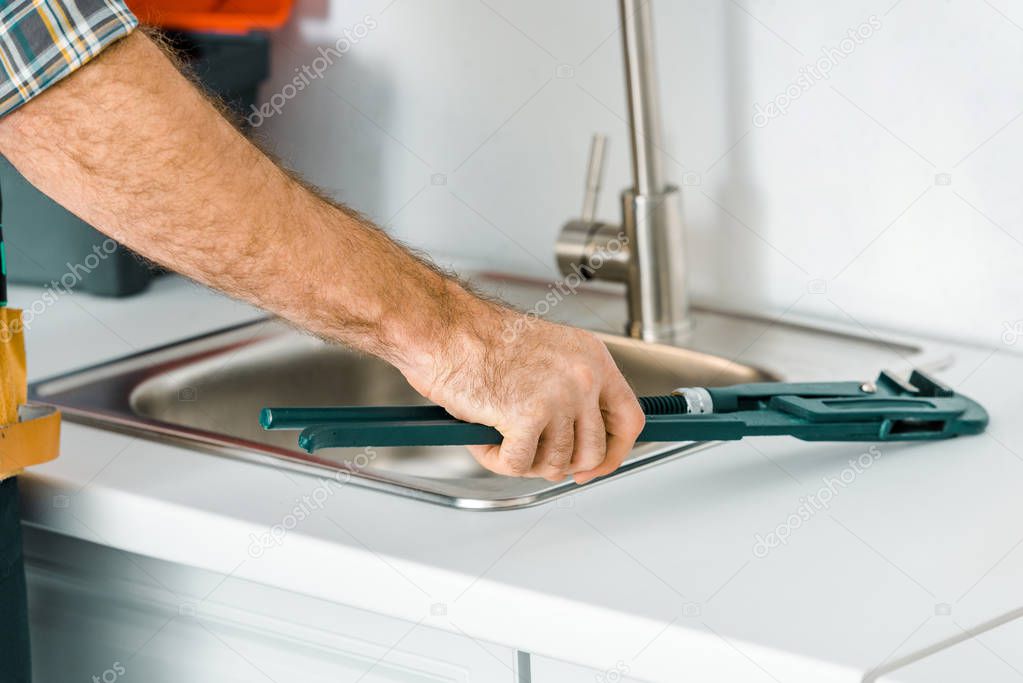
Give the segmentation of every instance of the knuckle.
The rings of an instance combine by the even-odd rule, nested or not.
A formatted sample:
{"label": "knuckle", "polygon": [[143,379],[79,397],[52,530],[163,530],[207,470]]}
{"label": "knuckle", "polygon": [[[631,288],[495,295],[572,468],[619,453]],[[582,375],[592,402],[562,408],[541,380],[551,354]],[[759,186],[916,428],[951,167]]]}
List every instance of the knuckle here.
{"label": "knuckle", "polygon": [[[529,407],[518,412],[513,419],[508,420],[509,427],[508,432],[523,440],[536,444],[548,422],[548,411],[538,402],[533,401]],[[516,448],[509,452],[518,453],[523,448]]]}
{"label": "knuckle", "polygon": [[646,416],[642,411],[638,411],[636,419],[635,417],[634,429],[637,435],[643,430],[646,424]]}
{"label": "knuckle", "polygon": [[548,423],[552,425],[557,426],[560,419],[557,414],[563,407],[568,397],[569,392],[565,389],[560,380],[549,386],[540,402],[542,406],[542,412],[538,417],[538,421],[543,423],[540,428],[548,427]]}
{"label": "knuckle", "polygon": [[573,370],[572,375],[577,386],[577,390],[587,394],[592,392],[597,386],[597,374],[592,367],[586,364],[578,364]]}
{"label": "knuckle", "polygon": [[556,408],[559,400],[559,386],[555,380],[547,379],[542,383],[532,388],[532,392],[528,399],[528,405],[523,407],[519,412],[521,419],[529,425],[543,428]]}
{"label": "knuckle", "polygon": [[528,431],[534,430],[538,431],[541,426],[548,408],[544,399],[540,398],[541,399],[524,402],[515,414],[523,430]]}
{"label": "knuckle", "polygon": [[606,349],[605,345],[600,340],[594,333],[583,330],[580,330],[580,342],[586,347],[590,349]]}
{"label": "knuckle", "polygon": [[633,404],[628,411],[626,424],[630,434],[638,436],[645,426],[646,422],[646,416],[637,401],[633,401]]}

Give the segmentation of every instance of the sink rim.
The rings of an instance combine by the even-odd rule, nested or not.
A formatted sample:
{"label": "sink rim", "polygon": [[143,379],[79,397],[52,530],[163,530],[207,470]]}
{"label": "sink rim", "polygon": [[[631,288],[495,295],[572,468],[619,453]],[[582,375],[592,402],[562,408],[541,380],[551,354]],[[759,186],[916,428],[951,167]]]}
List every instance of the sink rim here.
{"label": "sink rim", "polygon": [[[555,484],[544,480],[506,478],[514,492],[504,496],[489,498],[451,493],[460,480],[416,477],[391,470],[346,470],[341,463],[296,451],[134,414],[129,402],[132,390],[150,376],[214,353],[222,353],[225,346],[216,340],[275,322],[287,330],[287,325],[272,316],[265,316],[175,341],[30,383],[29,400],[57,405],[73,422],[128,434],[149,440],[321,477],[329,473],[347,472],[356,485],[459,509],[480,510],[508,510],[538,505],[583,489],[570,480]],[[739,312],[699,308],[705,313],[723,316],[729,319],[766,322],[768,328],[824,335],[830,340],[860,342],[880,347],[896,346],[913,358],[913,364],[933,369],[945,366],[949,360],[940,344],[923,348],[918,341],[893,332],[866,335],[847,326],[796,316],[783,322]],[[721,442],[682,442],[639,446],[644,451],[622,465],[616,472],[584,485],[590,487],[713,447]],[[771,359],[761,357],[758,362],[740,362],[698,349],[678,345],[658,344],[665,349],[748,368],[768,377],[787,377],[786,362],[767,363]],[[85,387],[106,387],[107,394],[102,401],[67,400],[69,395]],[[591,327],[592,332],[617,344],[650,344]],[[239,346],[259,342],[265,335],[255,334],[235,345]],[[520,482],[536,482],[540,489],[530,490]],[[453,482],[444,492],[438,482]],[[522,279],[502,277],[495,280],[515,282]],[[777,372],[764,371],[763,365],[771,365]],[[596,292],[615,298],[613,293]]]}
{"label": "sink rim", "polygon": [[[29,401],[57,406],[72,422],[253,463],[267,465],[362,486],[449,507],[470,510],[510,510],[538,505],[580,490],[710,448],[718,442],[678,442],[640,445],[617,471],[580,487],[570,479],[557,483],[539,479],[507,479],[511,493],[489,497],[471,494],[472,478],[425,478],[389,470],[364,468],[265,443],[162,420],[137,413],[130,403],[135,388],[181,366],[273,339],[295,330],[271,315],[129,354],[34,382],[28,386]],[[665,349],[726,366],[744,367],[768,377],[775,376],[762,369],[703,352],[676,346],[656,345]],[[625,337],[595,330],[597,336],[620,345],[651,345]],[[243,340],[233,340],[251,329],[256,331]],[[269,324],[270,330],[259,331]]]}

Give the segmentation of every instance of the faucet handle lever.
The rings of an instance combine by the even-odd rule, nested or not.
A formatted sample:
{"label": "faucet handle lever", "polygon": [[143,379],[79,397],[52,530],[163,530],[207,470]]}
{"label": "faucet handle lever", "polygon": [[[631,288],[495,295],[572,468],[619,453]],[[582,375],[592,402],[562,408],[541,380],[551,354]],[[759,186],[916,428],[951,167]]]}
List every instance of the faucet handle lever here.
{"label": "faucet handle lever", "polygon": [[604,164],[607,136],[597,132],[592,138],[586,176],[586,181],[581,220],[589,224],[595,220],[598,199],[604,172]]}

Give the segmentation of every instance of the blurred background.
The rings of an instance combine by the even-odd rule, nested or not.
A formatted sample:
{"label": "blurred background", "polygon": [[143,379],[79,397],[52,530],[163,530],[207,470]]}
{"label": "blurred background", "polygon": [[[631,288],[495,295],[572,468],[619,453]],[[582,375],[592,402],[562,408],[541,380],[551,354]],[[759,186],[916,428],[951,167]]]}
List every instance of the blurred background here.
{"label": "blurred background", "polygon": [[[665,122],[664,163],[669,178],[682,186],[695,303],[769,315],[788,311],[993,345],[1023,317],[1020,168],[1022,117],[1023,7],[1003,0],[891,0],[823,4],[806,0],[689,0],[654,4]],[[298,0],[292,21],[273,38],[272,76],[259,93],[265,103],[348,30],[376,23],[333,65],[255,131],[290,166],[441,261],[557,279],[552,246],[563,221],[578,214],[590,134],[599,131],[610,135],[608,170],[600,209],[605,219],[618,220],[617,191],[629,183],[625,106],[616,2],[572,0],[527,3],[510,0]],[[753,118],[771,102],[781,105],[790,100],[783,114]],[[867,34],[850,48],[849,31]]]}
{"label": "blurred background", "polygon": [[[1015,344],[1023,335],[1023,238],[1019,148],[1022,138],[1023,7],[1005,0],[871,0],[825,5],[807,0],[688,0],[654,4],[665,131],[661,157],[669,180],[682,186],[690,281],[695,304],[768,317],[805,314],[873,330],[892,329],[987,345]],[[621,40],[616,1],[412,0],[132,0],[142,19],[164,26],[202,83],[231,102],[260,143],[313,183],[387,227],[396,236],[455,269],[485,269],[557,281],[553,247],[562,223],[579,214],[590,135],[609,135],[608,167],[599,209],[606,221],[619,221],[618,192],[630,183]],[[49,284],[103,239],[0,165],[11,200],[7,217],[14,280]],[[119,252],[79,284],[90,293],[124,295],[143,290],[152,276],[146,264]]]}

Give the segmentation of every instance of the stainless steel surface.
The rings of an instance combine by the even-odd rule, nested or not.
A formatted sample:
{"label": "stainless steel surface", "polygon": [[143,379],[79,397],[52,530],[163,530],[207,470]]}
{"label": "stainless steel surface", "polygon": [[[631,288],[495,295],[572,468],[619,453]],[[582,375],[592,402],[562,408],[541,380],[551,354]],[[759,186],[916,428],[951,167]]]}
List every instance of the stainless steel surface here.
{"label": "stainless steel surface", "polygon": [[[236,348],[233,335],[222,340],[211,355],[146,378],[133,387],[128,401],[134,415],[208,432],[215,432],[252,442],[296,450],[296,431],[263,431],[258,422],[260,409],[267,406],[369,405],[411,405],[428,403],[410,387],[401,374],[386,362],[314,339],[275,322],[264,324],[255,341]],[[713,386],[758,380],[766,375],[753,369],[707,355],[671,347],[648,347],[628,338],[601,336],[625,375],[640,393],[663,393],[680,384]],[[437,448],[380,448],[373,459],[373,469],[432,479],[492,477],[459,447]],[[355,455],[357,451],[336,454]]]}
{"label": "stainless steel surface", "polygon": [[[903,374],[916,367],[934,372],[944,367],[951,361],[950,351],[935,344],[923,350],[912,341],[889,333],[882,334],[855,324],[843,325],[831,322],[823,329],[819,321],[803,319],[789,312],[782,316],[761,317],[694,308],[692,332],[685,343],[686,348],[728,359],[746,366],[764,368],[777,377],[789,381],[872,380],[882,368]],[[621,285],[595,281],[577,288],[572,295],[564,297],[545,314],[548,319],[604,332],[619,331],[628,313]],[[474,279],[475,285],[523,310],[531,310],[550,290],[544,283],[505,276],[485,275]],[[698,382],[677,384],[663,389],[670,391],[679,386],[702,386]],[[640,349],[645,344],[635,342]]]}
{"label": "stainless steel surface", "polygon": [[596,133],[592,139],[589,161],[587,166],[584,198],[581,218],[565,224],[555,245],[556,257],[560,271],[567,278],[576,277],[585,280],[593,279],[597,271],[601,271],[602,279],[624,282],[627,278],[630,260],[628,242],[622,227],[596,221],[595,215],[603,174],[606,145],[606,136]]}
{"label": "stainless steel surface", "polygon": [[[259,409],[269,405],[411,404],[423,401],[396,371],[381,361],[311,338],[275,321],[260,321],[157,349],[31,385],[30,398],[60,406],[69,420],[142,435],[261,464],[326,476],[435,503],[470,509],[510,509],[539,503],[577,490],[575,483],[502,477],[483,470],[462,448],[333,449],[310,455],[296,449],[297,433],[263,431],[258,424]],[[851,331],[832,332],[770,320],[698,311],[691,343],[698,349],[715,349],[726,357],[605,334],[622,328],[626,307],[622,294],[600,283],[580,288],[551,307],[548,317],[595,329],[638,393],[661,394],[680,386],[711,386],[782,378],[802,381],[870,378],[882,367],[900,371],[914,365],[934,370],[948,360],[940,352],[924,356],[917,347],[897,340],[873,338]],[[473,284],[524,309],[548,298],[549,283],[478,275]],[[637,448],[619,471],[600,481],[612,480],[702,450],[712,443],[647,444]]]}
{"label": "stainless steel surface", "polygon": [[626,282],[631,261],[629,241],[619,225],[578,220],[568,222],[563,228],[556,246],[556,255],[560,271],[566,278],[577,277],[587,280],[594,279],[599,272],[599,279],[607,281]]}
{"label": "stainless steel surface", "polygon": [[[680,194],[676,188],[664,183],[661,165],[661,119],[650,0],[619,0],[623,40],[626,90],[628,104],[633,187],[622,192],[622,219],[620,228],[595,221],[596,197],[604,148],[603,137],[595,138],[587,171],[587,188],[581,220],[569,221],[562,229],[555,247],[558,264],[562,274],[627,283],[629,311],[626,331],[629,336],[648,341],[683,342],[690,333],[688,290],[686,279],[684,234],[681,217]],[[611,244],[624,242],[627,249],[620,249],[608,267],[594,268],[590,262],[592,255],[604,253]]]}
{"label": "stainless steel surface", "polygon": [[635,192],[640,195],[653,195],[664,191],[664,186],[660,158],[662,131],[661,110],[656,65],[651,4],[651,0],[620,0],[619,4],[622,32],[626,87],[632,151],[632,166]]}
{"label": "stainless steel surface", "polygon": [[[435,503],[473,509],[502,509],[529,506],[578,490],[571,482],[559,484],[500,476],[483,470],[462,448],[334,449],[311,455],[298,450],[296,432],[263,431],[258,424],[259,408],[270,405],[421,403],[399,372],[381,361],[325,344],[272,320],[240,326],[33,384],[29,392],[33,400],[58,405],[70,419],[259,463],[306,472]],[[806,380],[873,378],[881,367],[902,371],[913,365],[935,370],[949,360],[940,350],[924,355],[917,347],[896,339],[875,338],[856,330],[831,331],[755,318],[695,310],[694,348],[716,351],[723,357],[606,334],[623,326],[626,307],[622,292],[608,289],[613,285],[597,283],[579,288],[550,308],[548,317],[597,330],[638,394],[664,394],[679,386],[702,386],[780,378]],[[524,309],[548,299],[549,283],[481,275],[474,284]],[[624,465],[602,483],[702,450],[713,444],[648,444],[635,449]]]}
{"label": "stainless steel surface", "polygon": [[[197,445],[241,458],[309,472],[336,472],[346,480],[441,504],[478,509],[521,507],[576,489],[572,482],[555,484],[539,479],[519,479],[497,476],[483,469],[461,447],[435,448],[330,449],[310,455],[297,449],[297,432],[262,431],[258,423],[259,410],[264,406],[409,404],[424,403],[396,370],[382,361],[322,342],[274,321],[262,321],[155,350],[33,385],[30,391],[35,399],[60,406],[69,419]],[[689,350],[649,344],[604,334],[602,338],[625,374],[640,393],[663,393],[680,384],[726,384],[764,379],[770,376],[747,366]],[[664,459],[699,448],[706,444],[656,444],[637,447],[617,477]]]}
{"label": "stainless steel surface", "polygon": [[638,194],[627,191],[623,194],[623,221],[631,253],[626,284],[628,293],[629,315],[626,333],[631,337],[651,342],[684,340],[690,329],[688,294],[683,262],[684,250],[678,189],[670,186],[662,193],[650,195]]}
{"label": "stainless steel surface", "polygon": [[581,216],[583,221],[589,223],[594,221],[603,176],[606,144],[608,139],[602,134],[593,134],[587,171],[583,205]]}

